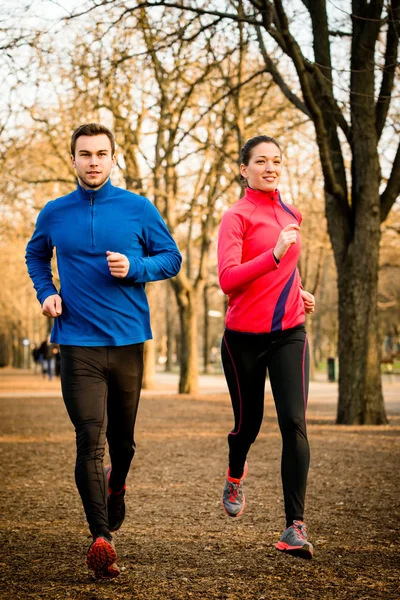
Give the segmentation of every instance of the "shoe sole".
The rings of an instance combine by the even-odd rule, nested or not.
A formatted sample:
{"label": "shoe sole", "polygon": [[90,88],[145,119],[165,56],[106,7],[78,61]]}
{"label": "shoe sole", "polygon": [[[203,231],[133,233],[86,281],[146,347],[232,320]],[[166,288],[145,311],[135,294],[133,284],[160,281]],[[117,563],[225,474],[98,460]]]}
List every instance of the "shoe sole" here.
{"label": "shoe sole", "polygon": [[313,552],[311,544],[306,543],[302,546],[291,546],[283,542],[278,542],[275,546],[276,549],[297,557],[302,558],[310,561],[313,557]]}
{"label": "shoe sole", "polygon": [[[95,572],[96,576],[100,576],[100,574],[106,575],[114,569],[113,564],[116,560],[117,557],[116,552],[111,544],[106,540],[99,537],[89,550],[87,558],[87,564],[89,568]],[[116,574],[111,577],[117,576]]]}

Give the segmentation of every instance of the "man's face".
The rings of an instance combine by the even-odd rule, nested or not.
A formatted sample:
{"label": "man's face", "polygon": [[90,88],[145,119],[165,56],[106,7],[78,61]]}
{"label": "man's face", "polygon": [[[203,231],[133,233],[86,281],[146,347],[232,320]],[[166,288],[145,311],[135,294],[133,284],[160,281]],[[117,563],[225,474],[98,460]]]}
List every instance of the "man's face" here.
{"label": "man's face", "polygon": [[76,141],[75,152],[75,156],[71,156],[72,164],[76,171],[79,183],[83,188],[88,189],[95,190],[99,188],[108,180],[111,170],[116,165],[116,157],[112,155],[111,143],[107,135],[103,134],[92,136],[80,136]]}

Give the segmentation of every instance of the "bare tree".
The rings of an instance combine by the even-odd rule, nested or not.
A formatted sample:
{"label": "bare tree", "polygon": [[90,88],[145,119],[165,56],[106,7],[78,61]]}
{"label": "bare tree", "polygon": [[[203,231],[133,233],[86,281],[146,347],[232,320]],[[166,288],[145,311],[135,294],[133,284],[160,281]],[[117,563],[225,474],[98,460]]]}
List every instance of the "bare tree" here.
{"label": "bare tree", "polygon": [[[313,122],[324,177],[326,214],[338,274],[339,308],[339,340],[338,352],[340,361],[338,423],[380,424],[387,422],[383,400],[380,371],[380,347],[377,305],[380,228],[400,192],[400,149],[398,142],[392,153],[391,170],[384,179],[379,150],[387,138],[387,129],[392,127],[392,99],[397,61],[400,20],[400,0],[353,0],[350,11],[339,28],[334,16],[328,14],[326,0],[302,1],[304,12],[296,10],[302,21],[310,24],[313,60],[306,55],[309,49],[302,49],[299,36],[294,35],[288,12],[300,8],[279,0],[232,0],[216,8],[194,1],[189,3],[164,0],[148,0],[132,7],[116,1],[110,4],[120,9],[120,20],[142,10],[161,6],[194,16],[189,36],[179,26],[176,31],[178,39],[196,40],[204,32],[224,22],[245,23],[257,40],[266,68],[289,101]],[[281,63],[275,61],[270,51],[271,46],[281,51]],[[344,50],[333,54],[333,43],[342,40]],[[345,51],[347,64],[340,65]]]}

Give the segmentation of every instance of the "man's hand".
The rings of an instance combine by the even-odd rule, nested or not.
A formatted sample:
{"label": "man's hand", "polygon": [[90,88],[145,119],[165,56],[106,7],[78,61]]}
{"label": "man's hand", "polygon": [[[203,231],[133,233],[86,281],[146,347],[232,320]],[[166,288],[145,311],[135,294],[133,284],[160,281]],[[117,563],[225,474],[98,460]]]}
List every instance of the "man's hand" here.
{"label": "man's hand", "polygon": [[61,315],[62,311],[62,299],[58,294],[54,294],[47,297],[44,301],[42,305],[42,314],[47,317],[57,317]]}
{"label": "man's hand", "polygon": [[315,300],[314,296],[310,293],[306,291],[301,289],[300,291],[304,304],[305,311],[308,315],[309,314],[314,312],[315,304]]}
{"label": "man's hand", "polygon": [[107,251],[106,254],[109,267],[111,275],[118,278],[122,278],[126,277],[129,271],[130,266],[130,262],[126,256],[117,252],[113,252]]}
{"label": "man's hand", "polygon": [[300,229],[300,227],[294,223],[288,225],[282,230],[280,234],[276,245],[273,251],[275,257],[279,260],[285,255],[291,245],[297,242],[297,233]]}

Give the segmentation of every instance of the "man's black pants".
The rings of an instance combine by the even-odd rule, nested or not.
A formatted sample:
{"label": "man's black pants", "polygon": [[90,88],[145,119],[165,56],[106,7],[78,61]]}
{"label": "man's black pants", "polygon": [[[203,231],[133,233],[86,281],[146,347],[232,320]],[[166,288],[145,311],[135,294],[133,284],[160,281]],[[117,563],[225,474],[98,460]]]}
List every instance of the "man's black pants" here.
{"label": "man's black pants", "polygon": [[110,483],[111,489],[118,491],[123,488],[135,450],[134,429],[141,387],[143,370],[143,343],[124,346],[87,347],[64,345],[60,345],[62,393],[67,410],[76,432],[77,454],[75,476],[77,487],[80,494],[91,533],[95,535],[108,533],[107,504],[107,484],[103,462],[106,438],[108,442],[112,468]]}

